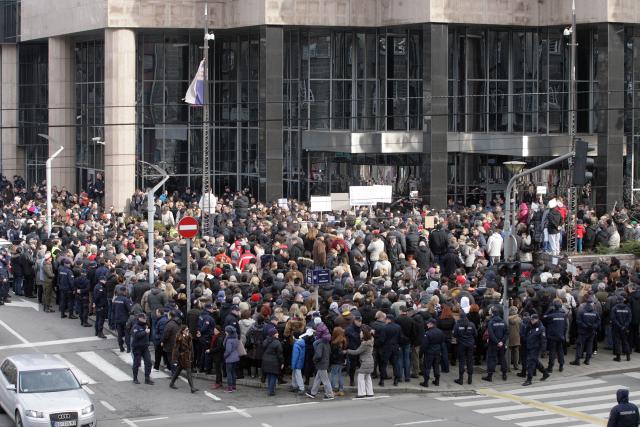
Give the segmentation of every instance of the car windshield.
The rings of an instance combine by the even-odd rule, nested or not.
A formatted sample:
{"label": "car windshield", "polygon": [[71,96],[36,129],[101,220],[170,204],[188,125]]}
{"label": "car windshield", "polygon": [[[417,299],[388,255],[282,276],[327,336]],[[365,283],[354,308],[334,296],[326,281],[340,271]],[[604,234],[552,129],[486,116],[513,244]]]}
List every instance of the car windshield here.
{"label": "car windshield", "polygon": [[19,374],[20,393],[43,393],[56,392],[77,389],[81,386],[75,377],[69,369],[54,369],[50,370],[24,371]]}

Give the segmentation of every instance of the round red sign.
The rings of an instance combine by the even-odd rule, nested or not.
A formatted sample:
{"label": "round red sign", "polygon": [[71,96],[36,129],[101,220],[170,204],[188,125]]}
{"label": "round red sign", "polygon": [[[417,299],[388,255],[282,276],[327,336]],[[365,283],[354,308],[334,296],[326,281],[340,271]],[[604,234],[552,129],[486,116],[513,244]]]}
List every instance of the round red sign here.
{"label": "round red sign", "polygon": [[194,237],[198,234],[198,221],[194,218],[190,216],[184,216],[179,222],[177,228],[179,234],[184,238],[190,239]]}

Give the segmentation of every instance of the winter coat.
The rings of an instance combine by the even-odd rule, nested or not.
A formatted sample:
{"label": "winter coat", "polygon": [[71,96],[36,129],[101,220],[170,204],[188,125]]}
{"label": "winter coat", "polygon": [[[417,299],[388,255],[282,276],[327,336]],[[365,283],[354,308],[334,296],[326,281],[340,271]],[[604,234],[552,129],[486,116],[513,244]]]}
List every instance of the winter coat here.
{"label": "winter coat", "polygon": [[520,328],[522,320],[518,314],[510,315],[508,321],[509,319],[509,347],[515,347],[520,345]]}
{"label": "winter coat", "polygon": [[168,302],[167,294],[159,288],[154,288],[150,290],[150,291],[147,297],[147,304],[150,316],[155,319],[156,313],[156,309],[166,306]]}
{"label": "winter coat", "polygon": [[279,340],[275,339],[273,336],[269,336],[263,341],[262,368],[262,372],[266,374],[274,374],[279,375],[281,371],[281,367],[284,363],[283,350],[282,345]]}
{"label": "winter coat", "polygon": [[234,363],[239,362],[240,358],[238,350],[239,342],[237,335],[236,329],[232,326],[227,326],[225,329],[226,337],[224,341],[224,349],[225,347],[224,355],[225,363]]}
{"label": "winter coat", "polygon": [[328,370],[330,363],[330,353],[331,351],[329,341],[321,338],[314,340],[313,346],[314,352],[313,357],[313,361],[315,366],[317,370]]}
{"label": "winter coat", "polygon": [[291,369],[298,369],[302,370],[304,366],[306,346],[306,344],[303,338],[299,338],[294,341],[291,362]]}
{"label": "winter coat", "polygon": [[444,230],[440,229],[441,230],[436,230],[431,233],[429,237],[429,244],[431,251],[434,255],[443,255],[446,253],[448,246],[448,238],[447,234]]}
{"label": "winter coat", "polygon": [[176,340],[172,353],[172,363],[178,363],[182,367],[186,369],[190,369],[192,365],[193,359],[193,353],[192,340],[190,335],[178,334]]}
{"label": "winter coat", "polygon": [[179,331],[180,326],[175,319],[170,319],[167,323],[164,328],[162,340],[163,350],[166,352],[172,353],[176,341],[176,337]]}
{"label": "winter coat", "polygon": [[313,246],[312,255],[315,266],[322,266],[322,267],[326,266],[327,260],[326,246],[324,242],[320,239],[316,239]]}
{"label": "winter coat", "polygon": [[347,354],[359,357],[360,365],[358,372],[360,374],[371,374],[374,370],[373,347],[373,339],[371,339],[366,341],[362,341],[357,349],[353,350],[347,350]]}
{"label": "winter coat", "polygon": [[629,391],[626,389],[618,389],[616,398],[617,396],[618,405],[614,406],[611,410],[607,427],[635,427],[639,425],[640,421],[640,416],[638,408],[635,404],[629,402]]}

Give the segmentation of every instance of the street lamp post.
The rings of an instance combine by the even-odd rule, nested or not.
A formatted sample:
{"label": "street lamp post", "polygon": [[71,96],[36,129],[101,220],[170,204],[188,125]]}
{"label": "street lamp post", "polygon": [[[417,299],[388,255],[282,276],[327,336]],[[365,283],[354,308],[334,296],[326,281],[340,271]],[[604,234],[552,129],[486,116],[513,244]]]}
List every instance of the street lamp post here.
{"label": "street lamp post", "polygon": [[169,176],[166,171],[157,166],[147,162],[141,161],[143,163],[154,169],[162,175],[163,179],[153,188],[147,191],[147,205],[148,213],[147,217],[148,229],[148,254],[147,258],[149,282],[151,287],[153,287],[155,279],[154,278],[154,268],[155,260],[154,249],[155,245],[154,238],[154,218],[155,210],[154,195],[157,190],[162,187],[169,178]]}
{"label": "street lamp post", "polygon": [[[52,228],[52,187],[51,183],[52,179],[52,175],[51,171],[52,161],[64,150],[64,146],[60,146],[60,148],[49,157],[46,162],[46,195],[47,199],[46,206],[47,212],[46,216],[47,224],[47,237],[50,237]],[[37,135],[43,138],[50,142],[55,142],[53,138],[48,135],[44,134],[39,134]]]}

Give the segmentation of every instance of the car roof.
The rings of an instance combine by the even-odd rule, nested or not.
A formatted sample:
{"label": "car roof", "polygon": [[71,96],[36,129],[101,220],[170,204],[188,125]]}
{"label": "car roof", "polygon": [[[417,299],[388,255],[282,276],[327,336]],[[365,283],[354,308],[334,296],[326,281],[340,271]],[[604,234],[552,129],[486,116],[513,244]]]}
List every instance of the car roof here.
{"label": "car roof", "polygon": [[50,354],[35,353],[31,354],[20,354],[7,357],[7,360],[9,360],[16,365],[17,369],[21,371],[30,371],[46,369],[68,369],[68,365],[60,359]]}

